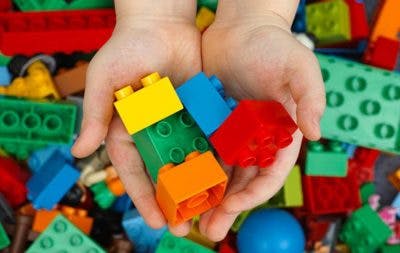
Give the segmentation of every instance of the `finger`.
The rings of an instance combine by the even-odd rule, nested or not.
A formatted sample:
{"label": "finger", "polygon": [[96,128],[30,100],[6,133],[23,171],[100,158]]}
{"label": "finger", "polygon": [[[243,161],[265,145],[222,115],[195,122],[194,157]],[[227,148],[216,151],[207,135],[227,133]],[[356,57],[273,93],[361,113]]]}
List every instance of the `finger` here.
{"label": "finger", "polygon": [[123,183],[129,196],[130,196],[136,207],[143,217],[147,224],[154,228],[160,228],[167,224],[155,198],[153,185],[146,173],[140,156],[137,150],[133,144],[122,123],[118,117],[114,117],[111,123],[109,132],[106,139],[106,143],[107,151],[114,166],[118,172],[119,176]]}
{"label": "finger", "polygon": [[320,120],[323,114],[325,107],[325,94],[324,85],[318,61],[311,51],[307,50],[304,47],[304,50],[299,50],[297,57],[292,57],[293,61],[300,59],[302,59],[302,63],[298,65],[298,62],[290,62],[291,66],[296,66],[292,73],[289,83],[290,89],[294,100],[297,105],[297,110],[296,110],[298,126],[305,136],[307,138],[311,140],[315,140],[319,139],[321,135],[320,130]]}
{"label": "finger", "polygon": [[189,221],[182,224],[175,226],[169,226],[169,231],[176,236],[180,237],[185,236],[189,233],[192,225],[191,221]]}

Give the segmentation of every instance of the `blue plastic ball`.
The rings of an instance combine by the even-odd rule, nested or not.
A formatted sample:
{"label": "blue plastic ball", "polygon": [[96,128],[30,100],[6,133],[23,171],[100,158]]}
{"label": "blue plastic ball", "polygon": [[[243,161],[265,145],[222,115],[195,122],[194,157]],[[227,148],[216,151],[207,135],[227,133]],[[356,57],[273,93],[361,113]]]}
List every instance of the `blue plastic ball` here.
{"label": "blue plastic ball", "polygon": [[238,249],[240,253],[303,253],[305,249],[305,237],[301,226],[297,220],[288,212],[280,209],[261,209],[250,214],[238,231],[237,242]]}

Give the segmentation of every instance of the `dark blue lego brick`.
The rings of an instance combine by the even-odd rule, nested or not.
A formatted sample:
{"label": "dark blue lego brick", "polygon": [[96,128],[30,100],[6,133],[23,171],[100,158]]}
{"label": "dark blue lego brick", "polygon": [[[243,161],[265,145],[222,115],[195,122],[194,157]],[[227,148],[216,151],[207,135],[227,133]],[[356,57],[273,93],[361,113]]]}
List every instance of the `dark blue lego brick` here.
{"label": "dark blue lego brick", "polygon": [[230,114],[233,109],[236,105],[236,101],[232,98],[225,98],[225,95],[223,87],[220,81],[216,76],[211,76],[209,79],[202,71],[200,73],[191,78],[176,90],[179,97],[184,106],[203,132],[208,137],[219,127]]}
{"label": "dark blue lego brick", "polygon": [[34,172],[38,172],[38,171],[49,158],[57,151],[61,152],[60,153],[68,163],[72,163],[74,159],[74,158],[71,153],[71,149],[72,145],[68,144],[63,144],[61,145],[50,145],[44,148],[34,151],[30,156],[28,160],[28,165],[31,171]]}
{"label": "dark blue lego brick", "polygon": [[117,198],[113,204],[112,209],[117,212],[122,213],[126,212],[127,211],[133,207],[133,203],[128,194],[125,194]]}
{"label": "dark blue lego brick", "polygon": [[296,12],[295,18],[292,25],[292,31],[296,33],[302,33],[306,32],[306,11],[305,13],[306,0],[300,0],[297,11]]}

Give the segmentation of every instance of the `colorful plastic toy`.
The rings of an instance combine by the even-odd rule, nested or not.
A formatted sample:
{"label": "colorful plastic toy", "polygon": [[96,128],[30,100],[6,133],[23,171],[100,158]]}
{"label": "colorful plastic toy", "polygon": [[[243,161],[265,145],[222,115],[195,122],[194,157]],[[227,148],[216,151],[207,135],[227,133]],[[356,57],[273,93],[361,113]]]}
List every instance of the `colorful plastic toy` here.
{"label": "colorful plastic toy", "polygon": [[389,70],[394,70],[396,66],[399,52],[400,50],[400,42],[397,38],[396,40],[380,36],[374,42],[370,42],[370,44],[367,50],[364,55],[364,62],[370,65],[382,68]]}
{"label": "colorful plastic toy", "polygon": [[169,232],[167,230],[162,237],[160,242],[155,252],[156,253],[168,253],[183,252],[188,251],[186,252],[206,253],[210,253],[215,252],[211,250],[187,239],[180,237],[176,237]]}
{"label": "colorful plastic toy", "polygon": [[196,16],[196,27],[202,32],[209,26],[212,24],[215,18],[215,16],[214,12],[213,12],[206,7],[201,7],[198,12]]}

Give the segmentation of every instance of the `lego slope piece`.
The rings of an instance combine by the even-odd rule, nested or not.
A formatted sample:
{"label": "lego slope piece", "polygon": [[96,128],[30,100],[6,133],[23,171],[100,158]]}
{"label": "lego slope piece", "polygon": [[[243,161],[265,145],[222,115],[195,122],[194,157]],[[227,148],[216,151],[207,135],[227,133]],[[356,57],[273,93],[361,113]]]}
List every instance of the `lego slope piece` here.
{"label": "lego slope piece", "polygon": [[107,252],[99,247],[99,246],[72,224],[62,215],[58,215],[48,227],[35,241],[29,248],[26,252],[28,253],[51,252],[62,252],[71,253],[75,252],[88,253],[103,253]]}
{"label": "lego slope piece", "polygon": [[325,147],[323,143],[319,142],[309,142],[307,150],[305,168],[305,175],[320,176],[346,177],[347,172],[347,168],[348,158],[347,154],[342,147],[341,143],[334,141],[330,141]]}
{"label": "lego slope piece", "polygon": [[185,162],[175,167],[171,166],[165,167],[159,172],[156,189],[156,199],[170,225],[174,226],[184,222],[214,207],[220,203],[224,195],[227,182],[227,176],[211,152],[208,151],[202,154],[195,152],[188,155]]}
{"label": "lego slope piece", "polygon": [[329,139],[342,141],[360,146],[368,147],[391,152],[400,153],[400,136],[399,132],[400,114],[399,106],[400,98],[400,75],[351,61],[333,57],[324,56],[318,54],[317,57],[321,66],[325,84],[327,103],[327,107],[321,121],[322,136]]}
{"label": "lego slope piece", "polygon": [[391,229],[385,224],[375,211],[372,210],[370,206],[366,205],[353,213],[343,226],[340,235],[340,239],[346,243],[350,248],[352,252],[357,253],[374,253],[381,246],[382,246],[392,233]]}
{"label": "lego slope piece", "polygon": [[171,234],[170,232],[166,231],[161,239],[160,243],[157,248],[155,252],[156,253],[170,253],[183,252],[204,253],[212,253],[216,251],[214,251],[196,243],[191,241],[191,240],[181,237],[177,237]]}
{"label": "lego slope piece", "polygon": [[399,38],[400,24],[400,15],[399,17],[400,10],[400,6],[398,0],[386,0],[384,1],[380,1],[380,5],[378,9],[379,12],[377,14],[373,26],[372,34],[371,35],[370,40],[373,41],[377,40],[380,35],[387,38],[396,40]]}
{"label": "lego slope piece", "polygon": [[266,101],[242,100],[221,126],[214,133],[210,138],[210,141],[224,162],[229,165],[238,165],[244,168],[252,165],[256,165],[263,168],[273,163],[275,155],[278,150],[287,146],[292,142],[292,134],[297,130],[297,126],[283,106],[279,103],[274,101]]}
{"label": "lego slope piece", "polygon": [[0,222],[0,250],[5,248],[9,246],[10,245],[10,241],[6,232],[4,229],[2,224]]}
{"label": "lego slope piece", "polygon": [[168,77],[160,78],[160,75],[156,72],[155,72],[141,79],[142,86],[144,87],[134,92],[132,86],[127,86],[114,93],[117,100],[114,105],[119,115],[129,134],[130,135],[134,134],[143,129],[183,109],[183,107],[177,95],[171,82]]}
{"label": "lego slope piece", "polygon": [[202,132],[191,117],[186,110],[182,110],[142,130],[132,136],[135,144],[140,154],[153,181],[156,182],[159,168],[169,163],[179,164],[183,162],[186,156],[190,153],[194,151],[204,152],[210,150],[210,146],[206,138]]}
{"label": "lego slope piece", "polygon": [[232,109],[236,106],[236,102],[231,98],[226,98],[222,84],[216,76],[211,76],[209,79],[202,71],[176,89],[176,91],[185,108],[193,118],[203,132],[208,138],[224,121],[230,114]]}
{"label": "lego slope piece", "polygon": [[27,184],[28,190],[28,197],[32,202],[33,206],[37,209],[44,208],[49,210],[53,208],[53,207],[68,191],[79,178],[79,172],[65,161],[64,157],[57,151],[48,160],[39,171],[30,178]]}
{"label": "lego slope piece", "polygon": [[112,33],[115,23],[115,15],[113,10],[90,10],[68,11],[40,12],[31,12],[27,13],[21,12],[12,12],[0,14],[0,51],[6,55],[24,54],[25,55],[33,55],[37,53],[44,53],[51,54],[59,52],[70,53],[77,51],[88,53],[98,49],[108,40]]}
{"label": "lego slope piece", "polygon": [[350,19],[349,8],[344,0],[330,0],[326,1],[309,4],[306,7],[307,32],[312,33],[317,39],[320,45],[332,44],[349,41],[351,38],[351,34]]}
{"label": "lego slope piece", "polygon": [[71,0],[67,1],[63,0],[13,0],[16,5],[23,11],[30,11],[53,10],[58,10],[81,9],[91,9],[108,8],[113,6],[113,0]]}

